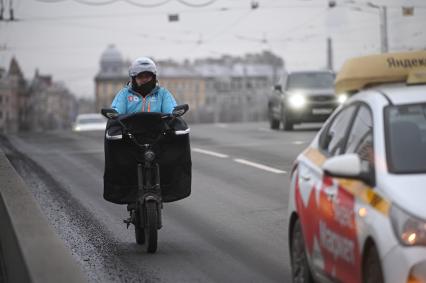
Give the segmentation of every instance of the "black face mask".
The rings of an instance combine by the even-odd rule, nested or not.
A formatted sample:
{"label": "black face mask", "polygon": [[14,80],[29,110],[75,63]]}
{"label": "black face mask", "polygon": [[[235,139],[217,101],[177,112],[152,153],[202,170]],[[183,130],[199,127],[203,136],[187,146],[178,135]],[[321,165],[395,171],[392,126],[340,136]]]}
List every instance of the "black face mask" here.
{"label": "black face mask", "polygon": [[157,83],[155,76],[152,80],[146,83],[139,86],[137,84],[135,80],[136,79],[132,79],[132,89],[143,96],[145,96],[151,92],[155,87]]}

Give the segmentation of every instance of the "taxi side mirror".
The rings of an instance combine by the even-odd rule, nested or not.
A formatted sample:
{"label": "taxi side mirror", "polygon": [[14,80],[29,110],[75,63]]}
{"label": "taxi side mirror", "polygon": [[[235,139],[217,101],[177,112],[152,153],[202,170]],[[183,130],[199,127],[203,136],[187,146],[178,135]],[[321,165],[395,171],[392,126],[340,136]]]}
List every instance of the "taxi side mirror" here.
{"label": "taxi side mirror", "polygon": [[352,179],[360,180],[371,186],[374,186],[374,171],[369,166],[367,161],[363,161],[357,154],[352,153],[350,154],[345,154],[332,157],[324,162],[323,167],[324,174],[333,177]]}

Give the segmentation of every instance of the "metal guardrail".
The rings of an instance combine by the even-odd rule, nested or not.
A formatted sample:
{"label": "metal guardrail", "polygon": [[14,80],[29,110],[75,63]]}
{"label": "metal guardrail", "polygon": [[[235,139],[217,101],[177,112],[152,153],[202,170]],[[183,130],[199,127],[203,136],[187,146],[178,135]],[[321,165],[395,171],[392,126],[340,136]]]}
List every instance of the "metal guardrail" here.
{"label": "metal guardrail", "polygon": [[51,229],[48,224],[24,182],[12,166],[2,151],[0,149],[0,282],[41,282],[45,283],[70,282],[88,282],[69,251],[65,247],[63,243]]}

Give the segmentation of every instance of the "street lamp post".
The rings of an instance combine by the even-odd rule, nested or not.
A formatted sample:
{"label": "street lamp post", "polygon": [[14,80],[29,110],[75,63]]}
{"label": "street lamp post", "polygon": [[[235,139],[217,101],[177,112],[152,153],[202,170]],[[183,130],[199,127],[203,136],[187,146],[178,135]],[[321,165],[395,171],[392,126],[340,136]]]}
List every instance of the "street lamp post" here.
{"label": "street lamp post", "polygon": [[379,9],[380,19],[380,23],[381,43],[381,52],[383,53],[388,52],[388,40],[387,21],[387,7],[383,5],[384,6],[380,6],[369,2],[366,4],[370,7],[374,8]]}
{"label": "street lamp post", "polygon": [[[381,6],[375,4],[371,2],[366,3],[368,7],[374,8],[379,10],[380,22],[380,26],[381,48],[381,52],[384,53],[388,52],[389,49],[388,44],[388,40],[387,19],[387,7],[383,5]],[[334,8],[337,4],[335,0],[329,0],[328,4],[330,8]],[[346,2],[352,4],[356,2],[352,0],[347,0]]]}

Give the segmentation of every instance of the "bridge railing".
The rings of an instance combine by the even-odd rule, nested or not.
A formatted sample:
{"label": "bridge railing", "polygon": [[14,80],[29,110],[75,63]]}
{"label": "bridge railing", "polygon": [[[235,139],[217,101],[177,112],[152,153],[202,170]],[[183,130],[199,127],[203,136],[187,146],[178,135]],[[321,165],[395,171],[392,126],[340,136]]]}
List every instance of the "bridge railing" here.
{"label": "bridge railing", "polygon": [[65,248],[64,244],[52,230],[40,210],[33,197],[26,187],[25,183],[17,173],[0,149],[0,282],[41,282],[45,283],[70,282],[86,282],[87,280],[69,251]]}

